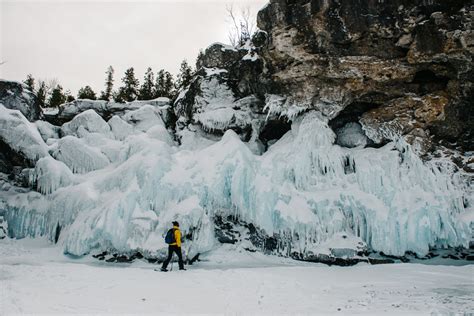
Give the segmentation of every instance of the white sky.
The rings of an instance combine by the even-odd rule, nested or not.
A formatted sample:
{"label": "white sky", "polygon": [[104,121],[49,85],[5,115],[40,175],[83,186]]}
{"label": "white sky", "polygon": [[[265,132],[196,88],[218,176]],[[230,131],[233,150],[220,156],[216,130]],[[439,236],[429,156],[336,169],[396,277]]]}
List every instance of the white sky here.
{"label": "white sky", "polygon": [[248,6],[255,15],[269,0],[214,0],[210,1],[192,0],[177,1],[165,0],[132,1],[54,0],[0,0],[0,60],[5,62],[0,68],[0,78],[21,81],[30,73],[36,78],[47,79],[56,78],[65,89],[70,89],[74,95],[80,87],[90,84],[97,93],[103,89],[106,68],[111,64],[115,70],[115,89],[119,84],[125,70],[133,65],[137,77],[142,81],[145,70],[150,66],[155,71],[164,68],[175,74],[182,60],[186,58],[193,67],[198,52],[214,42],[228,42],[227,36],[229,23],[226,8],[230,3],[236,9]]}

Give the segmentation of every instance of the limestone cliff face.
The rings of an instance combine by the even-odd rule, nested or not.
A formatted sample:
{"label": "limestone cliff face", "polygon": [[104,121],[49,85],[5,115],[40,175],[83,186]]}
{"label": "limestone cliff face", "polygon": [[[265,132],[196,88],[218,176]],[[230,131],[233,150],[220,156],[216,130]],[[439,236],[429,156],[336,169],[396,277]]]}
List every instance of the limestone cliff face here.
{"label": "limestone cliff face", "polygon": [[396,0],[392,1],[369,0],[359,1],[315,0],[272,0],[258,15],[258,27],[267,33],[267,44],[260,52],[268,69],[263,77],[267,85],[267,92],[283,95],[293,100],[287,106],[297,103],[306,107],[318,109],[332,119],[333,126],[339,127],[351,121],[358,121],[374,143],[381,143],[399,135],[405,135],[410,142],[417,142],[422,153],[432,148],[433,144],[443,143],[467,150],[473,150],[473,78],[472,61],[474,49],[474,36],[472,29],[474,6],[472,1],[417,0],[413,1]]}

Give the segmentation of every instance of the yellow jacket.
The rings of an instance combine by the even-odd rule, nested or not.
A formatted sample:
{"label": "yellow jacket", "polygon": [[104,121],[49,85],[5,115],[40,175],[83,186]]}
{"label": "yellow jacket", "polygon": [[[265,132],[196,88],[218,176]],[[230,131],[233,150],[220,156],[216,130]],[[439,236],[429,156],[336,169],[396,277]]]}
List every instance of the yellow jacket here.
{"label": "yellow jacket", "polygon": [[171,245],[175,245],[179,247],[181,247],[181,233],[178,226],[173,226],[175,236],[175,240],[176,242],[169,244]]}

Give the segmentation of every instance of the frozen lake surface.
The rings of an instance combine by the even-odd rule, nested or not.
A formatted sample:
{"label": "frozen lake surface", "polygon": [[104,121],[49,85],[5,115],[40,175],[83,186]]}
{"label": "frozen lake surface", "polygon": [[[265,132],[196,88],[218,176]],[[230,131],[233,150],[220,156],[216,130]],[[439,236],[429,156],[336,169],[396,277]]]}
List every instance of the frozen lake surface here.
{"label": "frozen lake surface", "polygon": [[92,258],[72,259],[62,255],[60,249],[40,240],[1,240],[0,245],[0,314],[5,315],[24,313],[65,314],[79,313],[90,314],[132,314],[215,314],[326,314],[330,313],[351,314],[389,314],[474,313],[474,265],[455,266],[441,265],[403,264],[375,265],[361,264],[351,267],[340,267],[306,263],[254,253],[232,251],[224,247],[204,257],[202,261],[187,267],[188,271],[176,271],[178,266],[174,263],[174,271],[166,273],[153,271],[156,265],[140,261],[129,264],[116,264],[101,262]]}

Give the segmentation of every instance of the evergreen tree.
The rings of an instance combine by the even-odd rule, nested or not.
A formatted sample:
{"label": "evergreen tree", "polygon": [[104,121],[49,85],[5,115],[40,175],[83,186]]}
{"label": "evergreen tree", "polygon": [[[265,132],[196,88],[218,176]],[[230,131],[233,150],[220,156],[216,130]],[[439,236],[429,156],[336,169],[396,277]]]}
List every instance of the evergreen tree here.
{"label": "evergreen tree", "polygon": [[48,91],[45,81],[41,80],[40,80],[38,84],[38,89],[36,92],[37,97],[39,105],[43,108],[47,107],[46,106],[46,99]]}
{"label": "evergreen tree", "polygon": [[188,64],[186,60],[183,60],[181,64],[179,72],[176,83],[176,89],[179,90],[184,87],[188,86],[191,81],[193,75],[193,71],[191,67]]}
{"label": "evergreen tree", "polygon": [[154,90],[154,98],[160,97],[164,96],[164,91],[165,75],[165,71],[166,70],[162,69],[157,73],[156,80]]}
{"label": "evergreen tree", "polygon": [[28,88],[31,92],[34,92],[35,90],[35,81],[31,74],[28,74],[27,77],[28,78],[24,81],[23,82]]}
{"label": "evergreen tree", "polygon": [[66,102],[67,97],[66,96],[63,92],[63,89],[59,84],[55,87],[54,87],[51,93],[51,95],[48,101],[48,106],[51,107],[58,107],[65,102]]}
{"label": "evergreen tree", "polygon": [[86,85],[88,86],[82,87],[84,88],[79,89],[77,97],[77,99],[83,99],[96,100],[96,95],[95,93],[90,86]]}
{"label": "evergreen tree", "polygon": [[165,72],[164,91],[163,90],[164,96],[172,99],[175,95],[175,88],[174,90],[175,85],[174,80],[172,74],[167,71]]}
{"label": "evergreen tree", "polygon": [[75,100],[75,99],[70,90],[67,90],[65,93],[66,98],[66,102],[71,102]]}
{"label": "evergreen tree", "polygon": [[114,70],[112,66],[109,66],[106,72],[107,76],[105,84],[105,91],[102,91],[100,97],[101,100],[105,100],[108,101],[112,98],[113,90],[113,84],[114,80],[113,78]]}
{"label": "evergreen tree", "polygon": [[156,78],[155,89],[155,93],[154,98],[160,97],[164,97],[173,98],[175,93],[174,87],[175,87],[174,79],[171,73],[168,72],[163,69],[161,69],[158,73]]}
{"label": "evergreen tree", "polygon": [[118,91],[113,93],[113,97],[114,101],[120,103],[124,103],[126,102],[124,88],[122,87],[120,87]]}
{"label": "evergreen tree", "polygon": [[152,70],[153,69],[149,67],[146,72],[144,77],[144,81],[140,89],[139,96],[139,100],[149,100],[153,99],[155,94],[154,87],[154,75]]}
{"label": "evergreen tree", "polygon": [[202,60],[204,57],[204,53],[202,49],[201,48],[196,59],[196,64],[195,62],[196,70],[203,68],[202,67]]}
{"label": "evergreen tree", "polygon": [[121,87],[120,87],[119,91],[116,96],[115,99],[116,102],[122,102],[127,101],[129,102],[137,99],[138,93],[139,81],[135,78],[134,69],[132,66],[131,68],[127,69],[125,73],[125,76],[121,79],[125,86]]}

